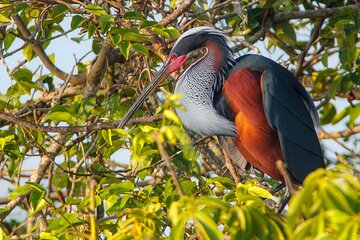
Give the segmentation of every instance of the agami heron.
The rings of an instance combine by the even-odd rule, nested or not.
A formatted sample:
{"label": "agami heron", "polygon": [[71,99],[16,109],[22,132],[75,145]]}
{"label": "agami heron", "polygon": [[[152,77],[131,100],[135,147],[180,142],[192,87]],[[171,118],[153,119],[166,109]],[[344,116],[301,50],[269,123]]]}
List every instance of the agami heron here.
{"label": "agami heron", "polygon": [[151,92],[165,79],[172,73],[182,67],[191,54],[200,49],[203,54],[193,62],[181,74],[176,84],[175,92],[183,95],[180,101],[186,110],[175,110],[185,128],[201,136],[224,136],[230,144],[228,153],[233,156],[243,156],[255,168],[267,174],[273,178],[285,182],[283,177],[276,165],[276,160],[285,161],[289,174],[300,184],[308,174],[316,169],[325,167],[322,152],[315,128],[318,121],[318,116],[315,106],[308,93],[297,79],[286,69],[274,61],[259,55],[245,55],[235,59],[224,33],[211,27],[196,27],[185,32],[175,43],[167,60],[154,79],[129,110],[120,125],[122,128]]}

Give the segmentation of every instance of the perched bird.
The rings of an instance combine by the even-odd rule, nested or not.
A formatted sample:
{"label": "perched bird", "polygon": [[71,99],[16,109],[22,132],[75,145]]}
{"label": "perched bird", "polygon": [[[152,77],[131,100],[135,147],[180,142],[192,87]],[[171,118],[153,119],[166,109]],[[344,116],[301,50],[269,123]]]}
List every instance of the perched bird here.
{"label": "perched bird", "polygon": [[[307,175],[318,168],[325,168],[322,151],[320,146],[315,127],[318,123],[318,115],[313,102],[308,93],[292,73],[274,61],[259,55],[245,55],[235,59],[230,47],[226,36],[222,31],[209,27],[196,27],[185,32],[175,43],[167,60],[154,79],[129,110],[120,125],[122,128],[146,98],[158,85],[172,73],[181,68],[194,52],[200,52],[200,56],[189,65],[181,74],[176,83],[175,92],[182,94],[181,102],[186,111],[176,110],[185,128],[201,136],[219,136],[227,147],[227,152],[235,163],[240,167],[244,168],[247,163],[240,159],[241,155],[255,168],[284,183],[284,177],[276,166],[276,161],[280,160],[286,163],[288,172],[294,181],[301,184]],[[233,158],[239,155],[239,159]]]}

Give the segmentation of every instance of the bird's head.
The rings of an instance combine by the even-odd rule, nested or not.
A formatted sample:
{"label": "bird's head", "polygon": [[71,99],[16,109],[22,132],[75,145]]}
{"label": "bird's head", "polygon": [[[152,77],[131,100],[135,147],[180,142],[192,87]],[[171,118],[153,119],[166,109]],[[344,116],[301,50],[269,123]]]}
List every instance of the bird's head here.
{"label": "bird's head", "polygon": [[[219,59],[226,60],[226,56],[230,54],[230,48],[228,47],[226,35],[222,31],[209,27],[195,27],[183,33],[175,43],[166,61],[152,81],[138,98],[128,111],[119,125],[119,128],[123,128],[136,111],[150,94],[154,91],[156,87],[172,73],[182,68],[187,60],[196,56],[194,60],[190,63],[192,65],[201,59],[202,55],[206,54],[209,43],[215,43],[217,50]],[[206,51],[197,51],[200,49]]]}

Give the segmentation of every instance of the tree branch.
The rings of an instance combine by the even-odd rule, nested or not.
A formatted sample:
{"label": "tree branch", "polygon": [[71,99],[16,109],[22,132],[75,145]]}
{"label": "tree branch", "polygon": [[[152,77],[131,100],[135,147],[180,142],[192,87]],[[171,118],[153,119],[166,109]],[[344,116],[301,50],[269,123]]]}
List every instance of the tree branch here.
{"label": "tree branch", "polygon": [[160,21],[159,23],[165,26],[169,24],[173,21],[174,21],[184,12],[190,7],[195,0],[185,0],[180,6],[169,15]]}
{"label": "tree branch", "polygon": [[[13,13],[12,18],[13,20],[17,26],[18,29],[22,36],[27,39],[28,42],[31,46],[34,51],[44,64],[47,69],[57,77],[62,80],[66,80],[68,76],[68,74],[64,72],[55,66],[51,61],[39,43],[35,41],[31,40],[31,35],[29,31],[22,20],[19,15]],[[77,75],[72,76],[70,82],[74,84],[82,83],[86,81],[86,73],[82,73]]]}
{"label": "tree branch", "polygon": [[[117,62],[122,63],[126,60],[120,53],[119,49],[113,49],[111,43],[110,39],[105,39],[103,46],[94,63],[87,74],[86,72],[74,75],[71,76],[70,81],[71,84],[81,84],[89,81],[91,86],[98,86],[102,76],[107,66]],[[12,18],[21,34],[25,39],[27,43],[31,45],[34,51],[49,71],[61,80],[66,81],[69,75],[55,66],[51,61],[39,43],[31,39],[31,34],[18,14],[13,14]]]}
{"label": "tree branch", "polygon": [[303,67],[304,60],[306,55],[315,41],[317,40],[320,34],[321,29],[324,22],[324,18],[322,18],[315,27],[311,36],[308,43],[307,43],[306,47],[301,53],[298,58],[297,65],[294,74],[298,79],[302,71]]}
{"label": "tree branch", "polygon": [[[10,114],[4,113],[0,113],[0,119],[4,120],[35,130],[43,132],[56,132],[65,134],[69,133],[80,132],[87,132],[101,130],[111,129],[115,129],[119,125],[120,121],[114,121],[110,123],[93,124],[85,126],[57,126],[53,127],[49,126],[49,127],[36,124],[30,122],[16,117]],[[156,115],[148,117],[144,117],[132,119],[125,125],[130,126],[135,124],[144,123],[149,123],[161,120],[163,115],[159,114],[160,115]]]}
{"label": "tree branch", "polygon": [[357,125],[352,128],[347,129],[343,131],[337,132],[332,132],[328,133],[321,131],[323,132],[318,133],[318,138],[322,140],[325,139],[330,139],[341,138],[348,137],[352,135],[359,134],[360,132],[360,125]]}
{"label": "tree branch", "polygon": [[110,38],[106,38],[103,43],[100,53],[98,54],[95,62],[91,67],[87,75],[87,86],[88,88],[84,96],[86,98],[88,98],[94,96],[99,86],[105,71],[108,65],[109,65],[108,60],[108,56],[113,48]]}
{"label": "tree branch", "polygon": [[158,149],[160,154],[164,160],[169,171],[171,177],[177,189],[180,196],[184,196],[184,193],[178,180],[175,173],[174,169],[171,164],[171,161],[169,156],[165,150],[163,145],[161,141],[157,135],[154,136],[154,137],[157,143]]}
{"label": "tree branch", "polygon": [[321,9],[313,10],[300,11],[286,12],[279,12],[275,14],[273,20],[276,22],[280,22],[287,21],[293,19],[301,19],[310,18],[308,19],[325,18],[330,17],[339,12],[346,9],[353,10],[357,10],[360,8],[360,4],[359,3],[357,4],[339,7]]}

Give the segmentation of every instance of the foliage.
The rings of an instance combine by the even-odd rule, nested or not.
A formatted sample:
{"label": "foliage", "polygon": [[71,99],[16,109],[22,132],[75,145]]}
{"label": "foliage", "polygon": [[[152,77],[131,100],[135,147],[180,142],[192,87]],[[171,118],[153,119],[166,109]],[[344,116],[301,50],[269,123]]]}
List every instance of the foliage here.
{"label": "foliage", "polygon": [[[6,198],[0,200],[0,239],[33,237],[39,239],[70,239],[74,238],[97,239],[163,239],[358,239],[360,234],[360,195],[358,142],[360,106],[359,32],[360,28],[359,5],[348,1],[275,1],[271,0],[251,1],[91,1],[15,1],[5,0],[0,3],[0,31],[1,59],[6,73],[2,78],[2,89],[0,93],[0,184],[9,183],[9,191],[1,189],[0,194],[6,194]],[[226,31],[230,38],[234,52],[244,54],[250,51],[260,52],[290,69],[309,90],[318,107],[323,131],[318,134],[321,139],[332,139],[347,151],[342,153],[324,142],[323,147],[330,170],[318,170],[307,177],[303,187],[291,200],[286,214],[276,214],[276,205],[284,193],[271,194],[270,189],[277,185],[276,181],[256,172],[256,176],[245,174],[246,182],[235,184],[234,179],[223,167],[223,156],[217,142],[210,138],[201,139],[185,132],[173,108],[183,109],[178,101],[181,96],[170,94],[174,87],[171,81],[167,82],[143,105],[125,129],[116,128],[119,122],[153,74],[166,58],[173,43],[185,30],[198,25],[211,25]],[[58,67],[61,58],[68,53],[63,45],[61,51],[53,53],[49,50],[58,41],[67,39],[80,49],[89,46],[90,55],[80,56],[76,53],[72,71],[66,72]],[[21,209],[24,218],[14,218],[14,207]],[[327,128],[335,126],[338,132],[327,133]],[[31,174],[25,172],[27,167],[33,168]]]}

